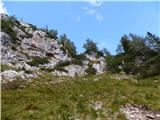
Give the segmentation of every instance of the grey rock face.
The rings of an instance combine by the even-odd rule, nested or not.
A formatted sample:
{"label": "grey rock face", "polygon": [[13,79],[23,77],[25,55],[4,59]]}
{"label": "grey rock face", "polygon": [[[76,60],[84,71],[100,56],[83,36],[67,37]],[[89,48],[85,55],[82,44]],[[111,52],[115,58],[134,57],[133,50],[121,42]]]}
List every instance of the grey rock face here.
{"label": "grey rock face", "polygon": [[2,71],[1,75],[3,82],[6,82],[9,81],[7,80],[12,81],[18,78],[23,79],[30,78],[32,78],[39,77],[35,74],[27,74],[23,71],[19,71],[19,72],[12,70],[7,70],[3,72]]}
{"label": "grey rock face", "polygon": [[[93,68],[95,68],[97,72],[98,73],[103,73],[106,67],[106,64],[105,59],[106,58],[102,57],[97,58],[95,53],[91,53],[93,54],[88,55],[90,54],[86,54],[86,58],[90,60],[92,63],[93,61],[93,66],[92,64]],[[86,62],[87,62],[87,61],[86,60]]]}
{"label": "grey rock face", "polygon": [[95,110],[98,110],[102,108],[103,104],[102,105],[102,101],[96,101],[93,106],[94,111]]}
{"label": "grey rock face", "polygon": [[155,112],[150,110],[144,106],[141,106],[128,104],[124,106],[121,108],[121,110],[124,114],[125,113],[126,116],[128,120],[160,120],[160,110],[159,112]]}
{"label": "grey rock face", "polygon": [[[15,37],[13,42],[11,36],[5,33],[6,32],[1,32],[1,63],[4,64],[10,65],[11,64],[14,68],[18,68],[22,70],[36,71],[40,70],[40,67],[50,68],[53,69],[55,65],[61,61],[72,61],[73,59],[68,54],[67,50],[64,52],[62,48],[62,44],[58,43],[58,41],[47,37],[47,35],[45,31],[39,29],[35,30],[31,24],[26,23],[22,21],[15,21],[13,20],[14,23],[12,28],[15,33],[16,33],[17,41],[16,41]],[[91,63],[94,68],[96,69],[97,73],[101,73],[104,71],[105,67],[105,62],[103,57],[99,57],[98,59],[96,53],[92,52],[94,53],[88,54],[86,54],[86,60],[82,61],[83,64],[81,65],[70,64],[70,65],[64,67],[65,72],[63,71],[59,71],[55,70],[54,69],[53,74],[60,76],[67,76],[86,75],[85,71],[88,67],[90,63]],[[27,62],[32,61],[34,57],[47,58],[49,62],[50,63],[44,64],[42,64],[34,67],[27,64]],[[5,73],[2,73],[6,76],[5,77],[9,79],[11,78],[10,75],[17,76],[19,73],[15,71],[9,71]],[[4,14],[0,17],[4,20],[10,19],[11,18]]]}
{"label": "grey rock face", "polygon": [[8,19],[8,15],[6,14],[2,14],[4,13],[0,14],[0,19]]}
{"label": "grey rock face", "polygon": [[68,65],[70,66],[66,66],[65,68],[68,72],[68,75],[71,76],[81,75],[85,75],[85,72],[86,66],[72,65]]}
{"label": "grey rock face", "polygon": [[1,45],[5,45],[6,47],[11,45],[11,39],[9,35],[3,32],[0,32],[1,41]]}
{"label": "grey rock face", "polygon": [[19,63],[15,65],[16,67],[16,68],[28,70],[34,70],[32,67],[25,62],[21,61],[23,62],[17,62]]}
{"label": "grey rock face", "polygon": [[13,70],[7,70],[1,73],[2,79],[6,79],[11,81],[12,80],[16,79],[17,77],[25,79],[24,78],[24,72],[23,71],[19,72],[17,72]]}

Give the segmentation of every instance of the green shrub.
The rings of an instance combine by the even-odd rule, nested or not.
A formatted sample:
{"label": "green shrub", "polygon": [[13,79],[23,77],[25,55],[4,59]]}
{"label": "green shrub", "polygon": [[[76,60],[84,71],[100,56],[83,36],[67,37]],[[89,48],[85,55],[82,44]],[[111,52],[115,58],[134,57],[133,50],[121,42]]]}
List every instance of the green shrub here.
{"label": "green shrub", "polygon": [[12,46],[11,48],[14,52],[15,51],[17,50],[16,47],[16,46]]}
{"label": "green shrub", "polygon": [[68,72],[63,68],[66,66],[70,65],[71,63],[71,61],[66,61],[64,62],[59,62],[54,68],[54,69],[59,71]]}
{"label": "green shrub", "polygon": [[34,57],[32,60],[32,61],[26,63],[29,64],[31,66],[39,66],[41,63],[41,65],[49,63],[48,58],[48,57],[41,58],[39,57]]}
{"label": "green shrub", "polygon": [[158,56],[153,57],[145,62],[143,66],[142,65],[141,70],[139,76],[140,77],[145,78],[153,76],[158,75],[160,74],[160,61],[159,63],[160,59],[160,55],[156,55]]}
{"label": "green shrub", "polygon": [[63,50],[65,53],[67,49],[69,56],[73,57],[74,58],[75,58],[77,54],[76,49],[76,47],[73,42],[69,39],[68,39],[66,34],[62,35],[61,35],[59,39],[59,43],[63,45],[62,51]]}
{"label": "green shrub", "polygon": [[55,69],[51,68],[41,67],[40,70],[48,72],[51,72]]}
{"label": "green shrub", "polygon": [[1,64],[1,72],[5,71],[6,70],[10,70],[11,68],[11,67],[5,64]]}
{"label": "green shrub", "polygon": [[81,65],[83,64],[83,60],[87,59],[85,58],[87,57],[83,54],[79,54],[81,55],[76,55],[75,59],[73,61],[72,59],[72,64]]}
{"label": "green shrub", "polygon": [[54,69],[58,71],[69,72],[63,68],[65,67],[60,66],[62,67],[59,67],[55,66]]}
{"label": "green shrub", "polygon": [[96,43],[92,41],[92,40],[88,38],[86,41],[86,42],[83,46],[84,49],[85,47],[85,53],[88,53],[89,54],[93,52],[97,53],[98,49]]}
{"label": "green shrub", "polygon": [[78,65],[82,65],[83,63],[84,62],[80,59],[74,59],[76,60],[72,60],[72,64]]}
{"label": "green shrub", "polygon": [[62,47],[59,48],[65,53],[68,51],[62,46]]}
{"label": "green shrub", "polygon": [[8,34],[11,38],[13,43],[17,42],[18,38],[16,37],[17,33],[12,29],[14,24],[14,21],[11,19],[9,19],[5,20],[1,19],[1,31],[2,31]]}
{"label": "green shrub", "polygon": [[41,28],[42,31],[46,32],[46,34],[49,38],[56,39],[54,40],[58,39],[58,35],[57,37],[58,33],[57,30],[49,29],[48,28],[48,27],[44,28]]}
{"label": "green shrub", "polygon": [[38,29],[37,26],[33,25],[34,24],[29,24],[34,31]]}
{"label": "green shrub", "polygon": [[89,75],[95,75],[96,73],[96,69],[91,66],[90,66],[84,71]]}
{"label": "green shrub", "polygon": [[58,67],[63,66],[61,67],[67,66],[73,63],[70,61],[66,61],[62,62],[62,61],[57,64]]}
{"label": "green shrub", "polygon": [[12,70],[19,71],[21,70],[16,68],[6,65],[8,64],[1,64],[1,72],[5,71],[6,70]]}
{"label": "green shrub", "polygon": [[[22,26],[19,22],[18,24],[18,28],[22,30],[27,36],[25,36],[26,37],[28,38],[32,38],[33,36],[33,35],[27,32],[26,31],[24,26]],[[24,36],[20,36],[23,38],[24,38],[24,37]]]}
{"label": "green shrub", "polygon": [[119,66],[121,66],[123,58],[123,55],[117,55],[113,56],[107,56],[106,59],[107,67],[106,65],[107,69],[108,70],[114,73],[119,73],[121,70]]}

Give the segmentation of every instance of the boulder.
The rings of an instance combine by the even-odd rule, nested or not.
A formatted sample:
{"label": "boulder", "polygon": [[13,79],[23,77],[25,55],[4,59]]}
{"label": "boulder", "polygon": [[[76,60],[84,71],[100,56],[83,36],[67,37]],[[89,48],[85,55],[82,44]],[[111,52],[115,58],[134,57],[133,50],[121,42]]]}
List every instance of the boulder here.
{"label": "boulder", "polygon": [[1,41],[1,45],[5,46],[6,47],[11,46],[11,39],[9,35],[3,32],[0,32]]}
{"label": "boulder", "polygon": [[85,66],[73,65],[68,65],[70,66],[66,66],[65,69],[66,70],[68,71],[68,74],[66,75],[70,76],[75,77],[73,76],[80,75],[84,75],[85,73],[86,66],[85,68]]}
{"label": "boulder", "polygon": [[7,70],[1,73],[2,80],[5,79],[11,81],[17,78],[18,77],[24,79],[25,77],[24,76],[24,72],[23,71],[19,72],[17,72],[13,70]]}
{"label": "boulder", "polygon": [[5,70],[7,71],[3,71],[1,74],[2,80],[3,82],[7,81],[11,81],[17,79],[18,78],[26,80],[28,78],[33,78],[38,77],[37,74],[27,74],[23,71],[20,71],[18,72],[14,70]]}
{"label": "boulder", "polygon": [[31,66],[26,63],[27,62],[21,61],[23,62],[20,62],[14,66],[16,66],[16,68],[28,70],[33,70]]}
{"label": "boulder", "polygon": [[147,108],[149,107],[138,105],[127,104],[125,105],[121,108],[121,111],[125,114],[127,119],[130,120],[160,120],[160,111],[158,112],[152,111]]}

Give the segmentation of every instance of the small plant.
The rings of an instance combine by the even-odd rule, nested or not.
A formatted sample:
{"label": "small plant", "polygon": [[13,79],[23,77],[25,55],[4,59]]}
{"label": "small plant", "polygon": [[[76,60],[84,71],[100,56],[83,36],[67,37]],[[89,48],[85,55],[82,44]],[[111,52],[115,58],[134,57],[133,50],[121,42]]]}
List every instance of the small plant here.
{"label": "small plant", "polygon": [[1,88],[2,86],[2,90],[6,90],[15,89],[13,90],[17,89],[22,88],[20,87],[24,86],[24,81],[20,79],[16,78],[18,79],[11,81],[7,81],[4,83],[2,83]]}
{"label": "small plant", "polygon": [[16,51],[16,46],[12,46],[11,49],[14,51]]}
{"label": "small plant", "polygon": [[10,35],[11,39],[12,37],[12,41],[13,43],[17,42],[18,38],[16,36],[17,34],[12,28],[14,24],[14,21],[11,19],[3,20],[2,18],[1,23],[1,30],[9,35]]}
{"label": "small plant", "polygon": [[51,68],[41,67],[40,70],[48,72],[51,72],[55,69]]}
{"label": "small plant", "polygon": [[12,67],[6,64],[1,64],[1,72],[2,72],[6,70],[11,70],[20,71],[20,69]]}
{"label": "small plant", "polygon": [[4,72],[2,71],[13,69],[11,67],[5,64],[1,64],[1,72]]}
{"label": "small plant", "polygon": [[34,57],[32,60],[32,61],[26,63],[29,64],[31,66],[39,66],[41,63],[41,65],[49,63],[48,57],[41,58],[39,57]]}
{"label": "small plant", "polygon": [[19,22],[18,24],[18,28],[22,30],[27,36],[21,36],[23,39],[23,37],[32,38],[33,36],[33,35],[27,32],[26,31],[24,26],[22,26]]}
{"label": "small plant", "polygon": [[29,24],[34,31],[38,29],[37,26],[30,24]]}
{"label": "small plant", "polygon": [[57,30],[49,29],[48,30],[48,26],[45,28],[41,28],[42,31],[46,32],[46,34],[49,38],[56,39],[54,40],[58,39],[58,35],[57,37],[58,33]]}
{"label": "small plant", "polygon": [[94,68],[90,65],[89,66],[85,71],[88,75],[95,75],[96,73],[96,69]]}
{"label": "small plant", "polygon": [[60,67],[63,66],[61,67],[67,66],[73,63],[70,62],[72,61],[63,61],[65,62],[60,62],[56,65],[59,67]]}
{"label": "small plant", "polygon": [[58,63],[54,68],[54,69],[59,71],[68,72],[68,71],[64,69],[64,67],[69,65],[73,63],[70,61],[66,61],[62,62],[62,61]]}
{"label": "small plant", "polygon": [[83,60],[87,59],[85,58],[87,57],[83,54],[79,54],[81,55],[76,55],[75,59],[71,61],[73,62],[71,63],[78,65],[82,65],[83,64]]}

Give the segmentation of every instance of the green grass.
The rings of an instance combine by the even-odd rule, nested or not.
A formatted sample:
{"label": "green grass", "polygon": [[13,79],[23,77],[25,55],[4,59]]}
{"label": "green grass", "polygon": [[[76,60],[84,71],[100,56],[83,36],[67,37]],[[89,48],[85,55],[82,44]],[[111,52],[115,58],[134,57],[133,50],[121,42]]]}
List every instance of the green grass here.
{"label": "green grass", "polygon": [[35,57],[29,62],[26,63],[32,66],[39,66],[41,63],[41,65],[49,63],[48,57],[42,57],[44,58],[37,57]]}
{"label": "green grass", "polygon": [[20,69],[12,67],[6,64],[1,64],[0,68],[1,72],[2,72],[6,70],[11,70],[20,71]]}
{"label": "green grass", "polygon": [[[87,77],[79,77],[75,78],[67,77],[55,77],[50,74],[46,74],[39,77],[33,80],[32,82],[26,83],[26,87],[22,89],[2,90],[2,120],[74,120],[75,118],[79,118],[82,120],[106,120],[106,118],[110,118],[114,120],[125,120],[124,116],[119,109],[121,105],[128,103],[146,105],[154,110],[160,110],[160,81],[159,76],[143,80],[135,80],[132,76],[130,80],[117,80],[111,79],[112,75],[108,74],[99,75]],[[92,107],[96,101],[101,101],[103,105],[101,109],[95,111]]]}

